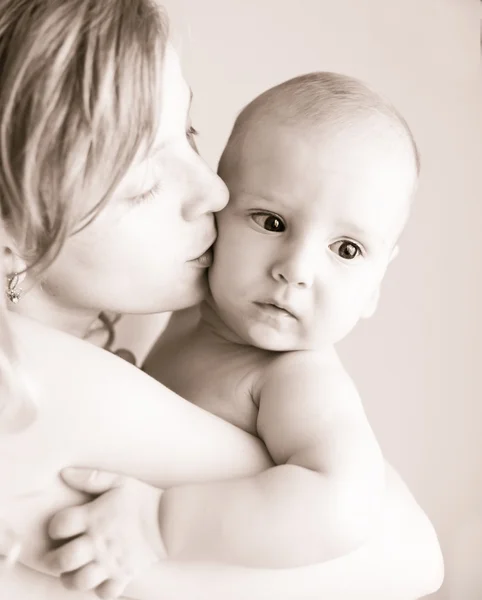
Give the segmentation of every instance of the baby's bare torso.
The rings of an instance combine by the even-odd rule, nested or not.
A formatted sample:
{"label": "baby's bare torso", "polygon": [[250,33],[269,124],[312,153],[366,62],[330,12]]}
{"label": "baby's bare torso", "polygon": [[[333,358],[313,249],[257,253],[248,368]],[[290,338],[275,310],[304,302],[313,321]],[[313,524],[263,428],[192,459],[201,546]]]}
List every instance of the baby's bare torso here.
{"label": "baby's bare torso", "polygon": [[252,434],[257,435],[258,391],[261,377],[268,365],[277,358],[278,354],[249,346],[226,341],[204,327],[199,328],[173,341],[165,343],[156,352],[156,378],[173,391],[191,402],[242,429]]}

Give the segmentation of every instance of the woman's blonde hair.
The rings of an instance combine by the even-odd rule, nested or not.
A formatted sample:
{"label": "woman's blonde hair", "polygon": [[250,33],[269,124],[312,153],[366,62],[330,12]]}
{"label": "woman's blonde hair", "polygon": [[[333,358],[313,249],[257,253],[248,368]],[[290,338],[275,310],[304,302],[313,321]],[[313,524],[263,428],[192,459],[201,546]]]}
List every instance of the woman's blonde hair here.
{"label": "woman's blonde hair", "polygon": [[148,149],[155,135],[158,121],[162,63],[167,35],[167,23],[163,12],[154,0],[0,0],[0,206],[2,219],[29,267],[44,265],[55,258],[67,236],[77,227],[93,218],[109,197],[141,149]]}
{"label": "woman's blonde hair", "polygon": [[[57,255],[67,237],[93,219],[108,199],[136,157],[150,148],[158,127],[162,64],[167,36],[167,23],[164,13],[154,0],[0,0],[0,224],[29,268],[39,270],[46,267]],[[5,414],[9,422],[14,405],[24,410],[29,402],[9,326],[4,294],[0,300],[0,432]],[[7,274],[0,263],[0,275],[5,282]]]}

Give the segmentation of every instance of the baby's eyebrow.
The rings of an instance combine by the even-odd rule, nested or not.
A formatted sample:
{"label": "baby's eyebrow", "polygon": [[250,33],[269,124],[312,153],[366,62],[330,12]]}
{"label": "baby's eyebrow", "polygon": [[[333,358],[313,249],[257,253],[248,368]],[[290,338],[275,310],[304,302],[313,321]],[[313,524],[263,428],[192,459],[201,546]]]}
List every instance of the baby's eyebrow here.
{"label": "baby's eyebrow", "polygon": [[279,197],[274,195],[270,195],[265,193],[261,194],[257,194],[253,192],[249,192],[243,189],[237,190],[237,194],[243,196],[258,200],[264,201],[268,203],[275,203],[279,205],[287,205],[287,203],[281,196]]}
{"label": "baby's eyebrow", "polygon": [[342,220],[336,222],[336,226],[339,230],[347,233],[356,237],[358,236],[362,238],[374,237],[378,237],[373,232],[366,228],[353,222]]}
{"label": "baby's eyebrow", "polygon": [[345,221],[339,221],[336,226],[342,230],[346,230],[355,235],[365,236],[370,235],[366,228],[364,228],[356,224]]}

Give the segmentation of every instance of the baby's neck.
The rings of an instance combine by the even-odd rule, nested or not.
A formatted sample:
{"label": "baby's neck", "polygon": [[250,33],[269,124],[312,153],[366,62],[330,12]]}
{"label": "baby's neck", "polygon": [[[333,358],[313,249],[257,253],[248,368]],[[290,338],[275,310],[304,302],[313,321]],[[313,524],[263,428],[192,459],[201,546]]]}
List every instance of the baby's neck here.
{"label": "baby's neck", "polygon": [[210,334],[222,341],[232,344],[248,346],[250,345],[233,331],[220,316],[217,310],[215,302],[210,293],[207,298],[201,303],[201,319],[199,325],[200,328]]}

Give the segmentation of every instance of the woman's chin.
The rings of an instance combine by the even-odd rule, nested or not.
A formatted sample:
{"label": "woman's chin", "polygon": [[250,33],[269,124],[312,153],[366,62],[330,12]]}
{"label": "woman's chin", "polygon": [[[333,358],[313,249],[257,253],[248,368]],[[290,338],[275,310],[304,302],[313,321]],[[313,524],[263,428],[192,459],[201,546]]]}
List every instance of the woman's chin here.
{"label": "woman's chin", "polygon": [[173,312],[185,309],[201,303],[205,299],[208,290],[207,277],[205,276],[201,278],[193,285],[185,286],[182,290],[178,287],[171,297],[160,301],[155,309],[148,312]]}
{"label": "woman's chin", "polygon": [[110,293],[107,297],[98,298],[96,302],[90,301],[91,306],[101,307],[102,311],[110,313],[141,315],[178,311],[201,303],[207,294],[208,288],[206,270],[199,270],[199,275],[195,278],[191,277],[183,279],[179,277],[161,287],[145,288],[141,290],[127,289],[119,290],[114,294]]}

